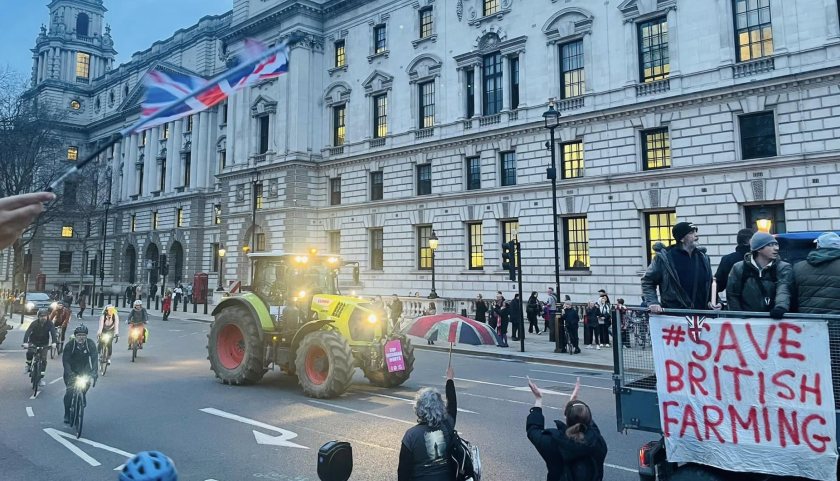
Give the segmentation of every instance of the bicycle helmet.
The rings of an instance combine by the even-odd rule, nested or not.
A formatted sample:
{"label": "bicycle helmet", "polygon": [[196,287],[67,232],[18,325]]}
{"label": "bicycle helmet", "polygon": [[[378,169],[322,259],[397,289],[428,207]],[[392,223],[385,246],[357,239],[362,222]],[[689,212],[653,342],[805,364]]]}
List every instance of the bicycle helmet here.
{"label": "bicycle helmet", "polygon": [[159,451],[144,451],[137,454],[125,464],[121,472],[119,481],[177,481],[178,477],[174,464],[172,460]]}
{"label": "bicycle helmet", "polygon": [[84,325],[79,325],[74,329],[73,334],[74,336],[79,334],[83,334],[87,335],[89,332],[88,328]]}
{"label": "bicycle helmet", "polygon": [[134,307],[141,306],[142,308],[142,301],[140,300],[135,300],[133,304]]}

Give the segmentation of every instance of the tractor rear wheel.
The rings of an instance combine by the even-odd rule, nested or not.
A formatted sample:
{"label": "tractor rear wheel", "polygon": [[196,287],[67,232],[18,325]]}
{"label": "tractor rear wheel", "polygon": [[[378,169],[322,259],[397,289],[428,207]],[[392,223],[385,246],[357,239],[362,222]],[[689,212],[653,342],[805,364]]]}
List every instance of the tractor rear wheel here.
{"label": "tractor rear wheel", "polygon": [[351,383],[354,371],[354,361],[351,349],[345,339],[338,332],[328,331],[315,331],[305,336],[299,346],[296,355],[295,365],[300,385],[307,396],[318,398],[330,398],[338,396],[345,392]]}
{"label": "tractor rear wheel", "polygon": [[382,370],[364,370],[364,375],[373,385],[381,387],[390,388],[399,386],[408,380],[413,369],[415,358],[414,353],[414,349],[409,339],[403,337],[402,341],[403,355],[405,366],[405,371],[388,372],[387,366]]}
{"label": "tractor rear wheel", "polygon": [[265,372],[264,363],[264,349],[259,336],[259,323],[244,307],[234,306],[222,310],[215,318],[208,336],[208,356],[211,368],[223,384],[242,385],[257,383],[262,378]]}

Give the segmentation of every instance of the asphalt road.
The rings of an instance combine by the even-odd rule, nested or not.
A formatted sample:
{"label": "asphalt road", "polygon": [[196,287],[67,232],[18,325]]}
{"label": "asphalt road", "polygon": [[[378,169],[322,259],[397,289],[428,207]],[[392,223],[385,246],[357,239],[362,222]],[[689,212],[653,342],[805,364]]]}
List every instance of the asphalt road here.
{"label": "asphalt road", "polygon": [[[58,360],[50,361],[45,378],[48,384],[34,400],[24,371],[23,330],[12,331],[0,349],[0,463],[3,480],[113,480],[128,454],[150,449],[159,449],[175,460],[181,480],[246,480],[317,481],[316,454],[319,446],[333,439],[350,441],[354,449],[354,481],[395,480],[401,436],[415,421],[410,403],[413,393],[422,386],[443,386],[447,354],[418,350],[414,374],[404,386],[390,390],[372,387],[358,371],[351,389],[337,400],[314,400],[301,395],[296,378],[270,371],[259,385],[243,387],[224,386],[215,380],[206,357],[206,323],[177,320],[162,322],[152,316],[149,342],[132,365],[123,335],[108,373],[89,394],[82,440],[60,436],[70,431],[62,422],[64,388]],[[460,410],[457,426],[463,437],[480,445],[485,480],[545,480],[545,466],[525,436],[525,420],[533,399],[525,383],[528,375],[546,390],[544,408],[549,419],[559,418],[577,375],[582,378],[581,398],[589,403],[609,446],[605,480],[636,481],[637,448],[652,437],[641,433],[620,434],[616,432],[610,372],[456,355],[453,359]],[[86,322],[95,333],[95,322]]]}

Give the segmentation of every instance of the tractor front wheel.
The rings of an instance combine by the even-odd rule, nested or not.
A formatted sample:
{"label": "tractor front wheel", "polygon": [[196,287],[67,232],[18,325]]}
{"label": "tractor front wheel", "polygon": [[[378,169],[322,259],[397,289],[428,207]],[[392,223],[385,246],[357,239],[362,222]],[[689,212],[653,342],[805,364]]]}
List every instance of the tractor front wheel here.
{"label": "tractor front wheel", "polygon": [[332,331],[315,331],[305,336],[297,349],[295,366],[300,385],[307,396],[318,398],[329,398],[336,397],[345,392],[351,383],[354,371],[354,361],[350,347],[341,335]]}
{"label": "tractor front wheel", "polygon": [[374,370],[364,369],[364,376],[374,385],[380,387],[391,388],[399,386],[408,380],[413,369],[415,358],[414,353],[414,349],[410,341],[406,338],[402,338],[402,342],[403,358],[406,370],[394,372],[388,372],[387,366],[381,370]]}
{"label": "tractor front wheel", "polygon": [[264,363],[264,349],[259,336],[259,321],[253,317],[244,307],[235,306],[224,309],[216,316],[208,336],[208,357],[211,367],[215,374],[224,384],[239,385],[256,383],[262,378],[265,372]]}

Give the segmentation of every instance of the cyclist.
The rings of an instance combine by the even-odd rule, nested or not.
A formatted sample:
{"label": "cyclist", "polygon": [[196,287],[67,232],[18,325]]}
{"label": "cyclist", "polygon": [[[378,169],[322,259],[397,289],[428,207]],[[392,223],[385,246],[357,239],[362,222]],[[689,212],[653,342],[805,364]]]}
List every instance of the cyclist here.
{"label": "cyclist", "polygon": [[60,333],[59,340],[60,344],[64,344],[66,331],[71,317],[71,312],[68,306],[62,301],[57,301],[57,307],[52,312],[49,319],[53,322],[56,329],[60,329]]}
{"label": "cyclist", "polygon": [[[25,333],[22,346],[27,348],[26,359],[26,373],[30,373],[32,361],[35,355],[35,347],[48,347],[51,339],[53,344],[58,342],[55,329],[53,325],[48,318],[49,314],[47,309],[43,308],[37,311],[37,319],[30,324]],[[47,364],[47,350],[43,349],[40,353],[42,364],[42,378],[45,373]],[[40,385],[44,385],[43,379]]]}
{"label": "cyclist", "polygon": [[[133,329],[139,329],[142,336],[140,340],[140,349],[142,349],[145,341],[145,325],[148,320],[148,314],[146,310],[143,306],[141,300],[136,300],[133,304],[133,308],[130,313],[126,323],[129,325],[129,335]],[[131,334],[129,337],[129,351],[131,348]]]}
{"label": "cyclist", "polygon": [[125,464],[120,474],[119,481],[177,481],[178,477],[174,464],[172,460],[159,451],[144,451],[137,454]]}
{"label": "cyclist", "polygon": [[110,364],[110,357],[112,353],[112,343],[118,338],[119,332],[119,316],[116,309],[112,304],[105,307],[99,321],[99,326],[97,334],[99,340],[104,333],[110,333],[111,335],[105,347],[106,351],[105,353],[108,358],[108,364]]}
{"label": "cyclist", "polygon": [[64,372],[63,378],[66,388],[64,399],[64,424],[70,424],[70,410],[76,378],[82,375],[88,376],[93,382],[98,376],[98,359],[96,346],[92,339],[88,339],[88,327],[79,324],[74,330],[73,334],[74,338],[65,345],[62,357]]}

